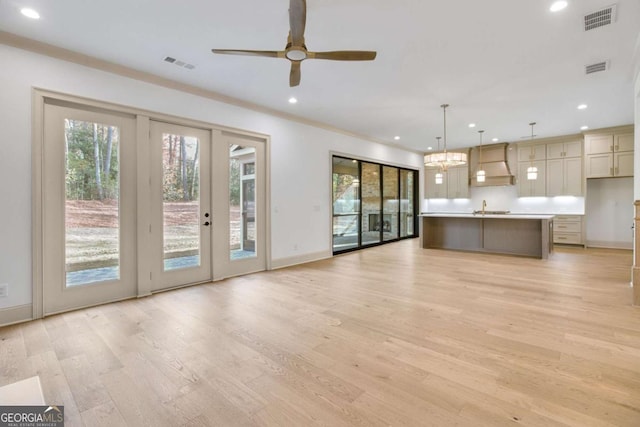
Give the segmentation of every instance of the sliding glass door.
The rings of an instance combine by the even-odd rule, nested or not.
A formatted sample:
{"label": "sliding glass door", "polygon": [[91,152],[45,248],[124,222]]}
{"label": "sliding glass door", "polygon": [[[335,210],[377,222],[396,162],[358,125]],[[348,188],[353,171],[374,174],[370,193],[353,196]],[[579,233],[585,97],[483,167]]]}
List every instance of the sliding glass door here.
{"label": "sliding glass door", "polygon": [[332,190],[333,194],[333,252],[338,253],[398,240],[404,238],[416,237],[417,219],[415,208],[417,204],[417,171],[337,156],[333,156]]}
{"label": "sliding glass door", "polygon": [[360,166],[359,161],[337,157],[333,157],[333,244],[334,250],[348,250],[360,247]]}

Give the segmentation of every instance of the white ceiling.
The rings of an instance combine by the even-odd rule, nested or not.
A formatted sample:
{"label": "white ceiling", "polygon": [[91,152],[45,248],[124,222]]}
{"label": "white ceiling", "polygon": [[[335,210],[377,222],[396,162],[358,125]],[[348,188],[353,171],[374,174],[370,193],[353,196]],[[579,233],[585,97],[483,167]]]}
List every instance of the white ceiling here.
{"label": "white ceiling", "polygon": [[[447,113],[448,148],[478,145],[477,129],[485,129],[484,143],[495,137],[514,143],[530,133],[529,122],[537,121],[536,134],[540,137],[579,133],[581,126],[588,125],[592,129],[633,123],[633,57],[639,33],[640,0],[617,0],[617,21],[612,25],[587,32],[583,31],[583,15],[613,4],[608,0],[569,0],[569,8],[555,14],[548,11],[552,0],[449,0],[440,2],[419,0],[308,0],[306,39],[308,50],[377,50],[377,60],[370,62],[343,62],[308,60],[302,64],[302,83],[297,89],[288,87],[289,62],[283,59],[214,55],[210,48],[283,50],[288,32],[288,0],[120,0],[98,1],[76,0],[0,0],[0,30],[37,40],[327,124],[357,134],[422,151],[435,144],[435,137],[443,134],[441,103],[450,103]],[[609,71],[585,76],[584,65],[610,60]],[[42,18],[36,22],[21,16],[18,10],[26,5],[39,11]],[[162,61],[167,55],[197,66],[192,71]],[[295,106],[286,102],[291,95],[300,99]],[[576,107],[583,102],[590,108],[580,111]],[[474,130],[466,126],[471,122],[479,124]]]}

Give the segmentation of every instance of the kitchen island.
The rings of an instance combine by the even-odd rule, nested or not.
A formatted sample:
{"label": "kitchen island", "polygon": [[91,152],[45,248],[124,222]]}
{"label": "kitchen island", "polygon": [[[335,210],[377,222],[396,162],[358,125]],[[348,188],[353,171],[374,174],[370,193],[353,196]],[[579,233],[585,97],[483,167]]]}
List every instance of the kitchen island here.
{"label": "kitchen island", "polygon": [[553,250],[553,221],[554,215],[457,213],[422,213],[420,224],[420,236],[422,248],[444,249],[479,252],[525,256],[546,259]]}

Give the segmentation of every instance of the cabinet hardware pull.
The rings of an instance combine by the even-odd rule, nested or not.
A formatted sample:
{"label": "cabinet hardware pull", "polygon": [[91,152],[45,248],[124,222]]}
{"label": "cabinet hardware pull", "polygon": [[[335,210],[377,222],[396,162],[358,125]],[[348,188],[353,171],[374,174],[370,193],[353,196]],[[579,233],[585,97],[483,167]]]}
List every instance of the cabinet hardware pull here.
{"label": "cabinet hardware pull", "polygon": [[610,168],[610,175],[612,175],[613,177],[614,173],[614,168]]}
{"label": "cabinet hardware pull", "polygon": [[617,166],[615,169],[615,173],[617,176],[619,172],[619,168]]}
{"label": "cabinet hardware pull", "polygon": [[615,151],[619,151],[619,145],[615,145]]}

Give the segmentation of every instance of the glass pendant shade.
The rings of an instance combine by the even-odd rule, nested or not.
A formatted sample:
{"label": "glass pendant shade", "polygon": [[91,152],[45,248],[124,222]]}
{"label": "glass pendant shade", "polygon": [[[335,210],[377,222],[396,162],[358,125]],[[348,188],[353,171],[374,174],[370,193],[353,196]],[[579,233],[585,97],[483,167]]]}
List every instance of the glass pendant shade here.
{"label": "glass pendant shade", "polygon": [[479,164],[478,169],[476,173],[476,182],[480,183],[485,182],[486,175],[484,169],[483,171],[482,158],[482,138],[484,131],[485,130],[479,130],[478,132],[480,136],[479,157]]}
{"label": "glass pendant shade", "polygon": [[[531,163],[530,167],[527,168],[527,179],[530,180],[537,180],[538,174],[538,168],[533,165],[533,160],[535,157],[535,149],[533,145],[531,147],[531,156],[530,154]],[[535,135],[534,134],[534,127],[536,124],[536,122],[532,122],[528,124],[531,126],[531,141],[533,141]]]}
{"label": "glass pendant shade", "polygon": [[439,167],[445,170],[449,167],[453,166],[464,165],[467,161],[467,157],[466,153],[452,152],[442,152],[438,153],[434,153],[428,154],[424,156],[424,162],[425,166],[430,167]]}

